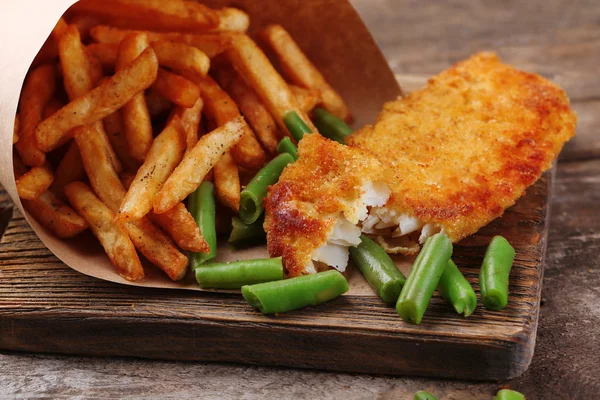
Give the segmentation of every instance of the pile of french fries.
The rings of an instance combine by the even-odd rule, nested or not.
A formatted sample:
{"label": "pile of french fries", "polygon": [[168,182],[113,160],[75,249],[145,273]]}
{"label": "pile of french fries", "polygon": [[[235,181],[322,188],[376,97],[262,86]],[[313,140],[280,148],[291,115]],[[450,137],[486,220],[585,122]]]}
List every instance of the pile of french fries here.
{"label": "pile of french fries", "polygon": [[316,132],[309,115],[318,104],[345,121],[352,119],[348,108],[286,31],[279,25],[267,26],[259,35],[265,48],[273,52],[287,81],[282,77],[256,42],[246,34],[250,22],[248,14],[234,8],[211,9],[192,0],[83,0],[71,7],[59,21],[34,60],[23,87],[14,129],[14,169],[18,193],[28,211],[46,228],[61,238],[72,238],[89,228],[99,241],[119,274],[127,280],[142,280],[145,272],[137,252],[174,280],[182,279],[187,272],[188,259],[184,252],[209,252],[209,247],[183,201],[205,180],[213,180],[219,204],[238,213],[242,185],[277,153],[277,143],[289,134],[283,121],[284,112],[294,111]]}

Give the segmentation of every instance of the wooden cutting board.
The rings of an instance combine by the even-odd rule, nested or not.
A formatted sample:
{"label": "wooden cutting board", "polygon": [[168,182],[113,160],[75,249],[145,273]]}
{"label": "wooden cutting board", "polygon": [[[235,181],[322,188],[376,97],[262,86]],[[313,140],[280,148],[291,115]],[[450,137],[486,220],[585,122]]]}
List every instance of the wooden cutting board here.
{"label": "wooden cutting board", "polygon": [[516,247],[516,259],[511,273],[509,303],[505,311],[487,311],[480,304],[472,316],[465,318],[458,316],[447,302],[436,293],[420,326],[404,323],[390,306],[385,306],[375,294],[362,296],[345,295],[328,303],[276,316],[264,316],[254,310],[237,294],[148,289],[113,284],[80,274],[65,265],[46,249],[3,191],[0,195],[0,203],[5,210],[0,216],[0,228],[6,227],[0,245],[0,349],[8,350],[106,356],[128,356],[160,359],[221,361],[357,372],[487,380],[505,379],[519,375],[527,368],[533,355],[538,318],[548,215],[548,200],[552,177],[547,173],[505,215],[455,247],[453,258],[478,292],[477,275],[487,245],[493,235],[502,234]]}

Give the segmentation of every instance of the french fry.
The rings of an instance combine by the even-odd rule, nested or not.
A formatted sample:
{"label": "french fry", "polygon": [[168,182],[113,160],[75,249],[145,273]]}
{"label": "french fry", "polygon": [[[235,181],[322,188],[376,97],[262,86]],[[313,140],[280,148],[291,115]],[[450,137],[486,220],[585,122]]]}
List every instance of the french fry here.
{"label": "french fry", "polygon": [[18,112],[15,116],[14,124],[13,129],[13,139],[12,143],[14,144],[18,142],[19,138],[20,126],[20,118]]}
{"label": "french fry", "polygon": [[53,65],[48,64],[44,64],[32,70],[26,80],[23,87],[19,103],[20,117],[20,131],[19,140],[15,146],[21,158],[26,165],[33,166],[41,166],[45,161],[45,156],[44,152],[40,150],[39,145],[36,140],[36,128],[42,119],[43,112],[46,105],[53,96],[56,88],[56,71]]}
{"label": "french fry", "polygon": [[197,48],[184,43],[165,41],[152,42],[152,47],[156,53],[160,65],[170,68],[180,73],[185,72],[194,73],[204,77],[208,72],[210,65],[210,61],[209,57]]}
{"label": "french fry", "polygon": [[163,131],[156,137],[144,162],[137,172],[136,176],[122,202],[116,218],[118,222],[125,222],[140,219],[152,210],[152,199],[160,190],[167,179],[180,162],[186,147],[185,134],[179,117],[173,117]]}
{"label": "french fry", "polygon": [[110,146],[114,151],[116,155],[121,162],[124,171],[128,171],[132,172],[137,170],[139,164],[130,156],[125,135],[124,123],[120,111],[117,111],[103,119],[104,130],[110,143]]}
{"label": "french fry", "polygon": [[231,46],[226,52],[226,56],[238,72],[261,99],[274,118],[282,132],[290,135],[283,120],[284,114],[289,111],[295,111],[313,132],[317,132],[317,130],[304,112],[300,109],[294,96],[287,84],[275,69],[266,56],[253,40],[245,35],[238,35],[233,38]]}
{"label": "french fry", "polygon": [[[120,205],[126,193],[112,164],[109,157],[106,153],[104,141],[97,135],[86,131],[85,127],[74,128],[74,137],[80,149],[87,175],[94,190],[101,200],[113,213],[117,213]],[[172,241],[146,218],[138,220],[123,225],[137,249],[152,263],[167,273],[170,278],[175,280],[180,279],[184,276],[188,262],[187,257],[177,250]]]}
{"label": "french fry", "polygon": [[91,28],[99,24],[99,19],[86,15],[80,14],[79,15],[75,15],[69,18],[69,23],[75,25],[80,33],[82,40],[87,40],[89,37]]}
{"label": "french fry", "polygon": [[[122,115],[125,129],[125,136],[128,147],[129,153],[134,160],[139,163],[143,163],[153,141],[153,135],[151,119],[145,100],[144,92],[139,92],[133,96],[131,100],[124,105],[121,115]],[[116,68],[117,72],[126,70],[136,59],[143,51],[149,47],[149,43],[145,34],[132,34],[123,39],[119,47]]]}
{"label": "french fry", "polygon": [[79,149],[75,141],[72,141],[67,151],[61,160],[56,170],[55,179],[52,185],[52,189],[57,195],[62,196],[64,193],[64,187],[71,182],[83,179],[85,176],[85,170],[83,166],[83,163]]}
{"label": "french fry", "polygon": [[[86,221],[77,214],[74,210],[64,203],[50,191],[46,191],[36,198],[32,200],[21,200],[24,206],[42,226],[51,231],[59,238],[69,238],[75,236],[85,230],[88,226]],[[18,156],[19,155],[13,154],[13,162],[15,178],[18,179],[26,173],[27,169]]]}
{"label": "french fry", "polygon": [[309,114],[317,105],[321,103],[321,94],[319,90],[315,89],[307,89],[291,84],[289,84],[290,89],[296,98],[299,106],[305,113]]}
{"label": "french fry", "polygon": [[133,27],[139,29],[152,29],[161,31],[206,31],[217,27],[219,23],[219,16],[214,10],[193,1],[177,0],[166,1],[162,0],[82,0],[72,6],[70,11],[75,13],[88,15],[107,20],[113,25],[118,26]]}
{"label": "french fry", "polygon": [[201,112],[203,108],[203,101],[200,96],[192,108],[175,107],[172,114],[172,118],[176,116],[180,118],[186,137],[186,153],[192,150],[198,140],[202,113]]}
{"label": "french fry", "polygon": [[218,10],[215,10],[218,15],[219,19],[219,23],[217,27],[211,30],[217,32],[227,31],[234,32],[246,32],[248,28],[250,23],[250,19],[248,14],[237,8],[226,7]]}
{"label": "french fry", "polygon": [[49,151],[57,147],[69,137],[71,129],[83,125],[89,125],[101,120],[119,109],[130,100],[136,94],[149,87],[155,80],[158,68],[158,61],[152,49],[148,48],[126,69],[118,72],[108,80],[93,90],[71,102],[50,117],[40,123],[35,131],[35,139],[42,150]]}
{"label": "french fry", "polygon": [[[202,252],[207,253],[210,251],[210,247],[202,235],[199,228],[194,219],[183,203],[179,203],[163,214],[156,214],[152,211],[148,213],[148,218],[155,224],[159,226],[172,237],[175,242],[181,249],[196,252]],[[121,175],[121,180],[126,189],[128,190],[136,175],[126,173]]]}
{"label": "french fry", "polygon": [[83,183],[77,181],[71,183],[65,187],[65,193],[73,207],[84,217],[89,224],[90,228],[101,244],[109,258],[119,274],[124,278],[131,281],[139,280],[144,277],[144,271],[133,244],[126,231],[122,226],[113,223],[114,215],[108,207],[98,199],[91,189]]}
{"label": "french fry", "polygon": [[106,71],[114,71],[116,65],[119,43],[93,43],[86,46],[86,49],[89,55],[95,58],[101,64],[102,68]]}
{"label": "french fry", "polygon": [[37,198],[49,188],[54,179],[54,175],[48,163],[47,162],[38,167],[33,167],[27,172],[21,176],[16,181],[16,186],[20,198],[30,200]]}
{"label": "french fry", "polygon": [[[204,103],[204,111],[209,117],[213,119],[217,126],[220,126],[239,116],[240,112],[236,104],[226,92],[210,77],[202,77],[191,74],[187,76],[191,79],[199,86]],[[253,132],[248,125],[244,124],[244,133],[241,140],[232,148],[231,153],[238,165],[257,170],[265,164],[266,156],[264,151],[258,142]]]}
{"label": "french fry", "polygon": [[200,91],[197,85],[185,78],[181,76],[160,68],[158,72],[157,79],[151,88],[175,104],[185,108],[192,108],[200,96]]}
{"label": "french fry", "polygon": [[49,101],[44,109],[43,113],[42,118],[45,119],[49,117],[56,112],[65,105],[64,104],[61,100],[55,97]]}
{"label": "french fry", "polygon": [[153,200],[154,213],[162,214],[184,199],[200,185],[205,176],[223,154],[238,142],[244,134],[246,124],[241,116],[236,118],[206,135],[202,136],[194,148],[185,155],[183,160],[167,180],[160,191]]}
{"label": "french fry", "polygon": [[287,31],[280,25],[273,24],[265,28],[261,33],[262,37],[276,55],[282,69],[292,82],[302,87],[310,89],[316,89],[320,91],[324,107],[333,114],[349,123],[352,119],[351,113],[341,97],[327,82],[319,70],[313,65]]}
{"label": "french fry", "polygon": [[240,201],[240,195],[241,189],[238,168],[230,153],[226,152],[213,167],[215,188],[217,197],[221,203],[237,212],[239,211]]}
{"label": "french fry", "polygon": [[[238,33],[226,32],[199,34],[188,34],[176,32],[161,32],[143,31],[147,34],[150,42],[161,41],[171,41],[184,43],[197,48],[211,58],[225,51],[230,45],[232,40]],[[94,27],[90,30],[90,34],[99,44],[106,45],[110,44],[117,45],[121,42],[124,37],[131,33],[138,32],[143,32],[127,29],[123,29],[105,25],[99,25]],[[108,61],[108,54],[110,47],[105,46],[101,51],[106,53],[104,59]]]}
{"label": "french fry", "polygon": [[253,89],[248,86],[241,77],[236,74],[231,81],[227,89],[228,92],[236,103],[247,122],[252,128],[260,142],[267,151],[272,154],[277,154],[277,146],[279,141],[277,125],[270,113]]}
{"label": "french fry", "polygon": [[150,89],[146,95],[146,101],[147,105],[151,118],[157,118],[167,113],[172,109],[173,105],[170,101],[166,99],[160,94],[154,90]]}
{"label": "french fry", "polygon": [[54,40],[58,42],[66,30],[68,26],[67,22],[61,17],[58,21],[51,33],[51,35],[54,39]]}

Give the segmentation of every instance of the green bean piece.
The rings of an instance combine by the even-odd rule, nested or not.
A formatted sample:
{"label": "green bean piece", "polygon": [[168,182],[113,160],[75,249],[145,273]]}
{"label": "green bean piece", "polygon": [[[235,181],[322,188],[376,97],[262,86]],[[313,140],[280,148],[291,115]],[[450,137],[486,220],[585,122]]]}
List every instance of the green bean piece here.
{"label": "green bean piece", "polygon": [[234,289],[238,289],[245,285],[250,285],[259,283],[279,280],[283,279],[284,274],[281,256],[277,258],[247,260],[225,263],[213,263],[196,268],[195,273],[196,280],[201,288]]}
{"label": "green bean piece", "polygon": [[435,290],[452,254],[452,244],[446,235],[442,234],[437,234],[428,238],[423,247],[412,268],[409,276],[401,292],[396,305],[396,311],[401,316],[404,321],[416,324],[420,323],[430,300]]}
{"label": "green bean piece", "polygon": [[298,142],[301,140],[304,134],[308,134],[312,133],[311,129],[307,126],[305,122],[301,119],[295,111],[289,110],[284,113],[283,120],[290,133],[294,139]]}
{"label": "green bean piece", "polygon": [[525,396],[519,392],[507,389],[501,389],[503,390],[498,391],[495,397],[494,396],[494,400],[525,400]]}
{"label": "green bean piece", "polygon": [[297,148],[294,144],[289,137],[284,137],[279,143],[277,147],[278,152],[281,154],[285,153],[289,154],[293,157],[294,161],[298,159],[297,152]]}
{"label": "green bean piece", "polygon": [[324,272],[277,281],[245,286],[242,287],[242,294],[248,303],[264,314],[281,313],[301,308],[310,305],[316,305],[330,300],[348,291],[349,287],[347,282],[343,275],[336,270],[329,270]]}
{"label": "green bean piece", "polygon": [[264,209],[263,200],[267,194],[268,186],[275,184],[278,180],[280,175],[286,166],[294,161],[291,155],[285,153],[277,156],[261,169],[249,183],[241,192],[240,197],[240,208],[239,215],[243,222],[250,224],[254,223],[260,216]]}
{"label": "green bean piece", "polygon": [[191,252],[189,256],[191,269],[194,270],[199,266],[216,257],[217,245],[217,237],[215,223],[215,210],[214,187],[211,182],[205,181],[188,197],[188,209],[194,218],[204,238],[208,244],[210,249],[210,253],[199,253]]}
{"label": "green bean piece", "polygon": [[445,269],[439,281],[437,289],[444,298],[451,303],[458,314],[464,314],[466,318],[474,311],[477,305],[477,300],[475,292],[472,287],[453,261],[449,259],[448,265]]}
{"label": "green bean piece", "polygon": [[389,303],[395,303],[406,280],[404,276],[390,257],[378,244],[366,236],[361,234],[361,242],[357,247],[349,247],[350,257],[355,266],[359,269],[369,284],[377,293],[384,302]]}
{"label": "green bean piece", "polygon": [[507,305],[508,299],[508,283],[510,271],[514,260],[515,250],[503,236],[495,236],[491,241],[486,251],[479,276],[479,281],[482,303],[487,309],[494,310],[501,310]]}
{"label": "green bean piece", "polygon": [[437,397],[426,391],[419,391],[417,392],[416,392],[413,398],[413,400],[437,400]]}
{"label": "green bean piece", "polygon": [[264,243],[266,240],[266,233],[263,228],[264,220],[264,212],[258,220],[251,224],[245,224],[239,217],[235,216],[232,219],[232,230],[228,240],[229,243],[236,247],[245,247],[257,244]]}
{"label": "green bean piece", "polygon": [[322,108],[316,108],[313,113],[314,117],[313,122],[321,134],[329,139],[334,140],[345,145],[344,138],[354,132],[344,121]]}

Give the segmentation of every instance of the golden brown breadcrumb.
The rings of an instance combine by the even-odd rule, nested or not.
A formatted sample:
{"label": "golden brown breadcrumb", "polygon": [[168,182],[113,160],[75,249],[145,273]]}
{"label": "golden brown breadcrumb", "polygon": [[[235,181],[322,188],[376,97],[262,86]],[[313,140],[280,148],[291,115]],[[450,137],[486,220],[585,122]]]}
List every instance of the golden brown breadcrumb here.
{"label": "golden brown breadcrumb", "polygon": [[455,242],[475,232],[499,216],[509,207],[549,168],[563,146],[575,134],[576,116],[570,107],[568,98],[562,88],[535,74],[523,72],[502,63],[494,53],[478,53],[430,79],[426,87],[386,104],[373,127],[366,127],[347,138],[347,144],[373,152],[379,160],[389,165],[391,172],[388,179],[393,194],[386,207],[438,226]]}

